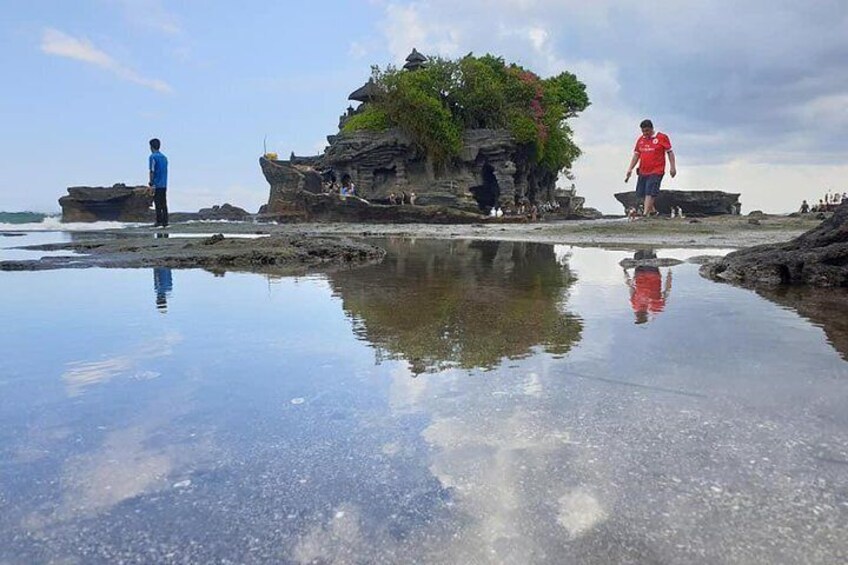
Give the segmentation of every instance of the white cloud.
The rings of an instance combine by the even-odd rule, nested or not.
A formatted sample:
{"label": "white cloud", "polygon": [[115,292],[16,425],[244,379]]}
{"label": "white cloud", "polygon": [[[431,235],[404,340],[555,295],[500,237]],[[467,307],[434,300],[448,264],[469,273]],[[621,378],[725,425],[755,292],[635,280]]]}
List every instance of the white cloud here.
{"label": "white cloud", "polygon": [[178,35],[182,33],[182,29],[176,15],[166,9],[161,0],[113,0],[123,9],[126,19],[133,24],[142,26],[146,28],[154,30],[167,35]]}
{"label": "white cloud", "polygon": [[50,55],[78,60],[95,66],[107,71],[124,80],[149,88],[158,92],[167,93],[172,91],[171,87],[164,81],[157,79],[150,79],[143,76],[134,70],[115,60],[112,56],[97,48],[87,39],[74,37],[52,28],[46,28],[42,35],[40,48],[43,53]]}
{"label": "white cloud", "polygon": [[802,198],[812,198],[830,188],[844,187],[845,167],[841,165],[848,103],[842,54],[848,54],[848,41],[841,31],[848,20],[848,9],[780,2],[780,10],[764,0],[754,0],[741,12],[727,0],[706,4],[692,0],[682,0],[661,13],[644,4],[611,0],[588,3],[572,0],[428,0],[384,2],[383,32],[393,63],[400,63],[413,46],[428,55],[457,56],[471,51],[496,53],[547,76],[570,70],[586,84],[593,105],[572,124],[583,155],[575,164],[577,191],[588,198],[587,205],[618,213],[620,207],[611,194],[631,188],[622,181],[641,118],[650,117],[674,140],[681,174],[663,183],[669,188],[740,190],[745,208],[777,212],[794,210]]}

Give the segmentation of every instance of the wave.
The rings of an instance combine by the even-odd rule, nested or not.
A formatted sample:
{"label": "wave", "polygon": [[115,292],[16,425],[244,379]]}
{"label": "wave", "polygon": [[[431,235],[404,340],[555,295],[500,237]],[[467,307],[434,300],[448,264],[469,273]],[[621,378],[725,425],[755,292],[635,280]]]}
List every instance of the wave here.
{"label": "wave", "polygon": [[18,212],[4,212],[0,211],[0,224],[21,224],[38,223],[44,220],[49,214],[28,211]]}
{"label": "wave", "polygon": [[0,231],[92,231],[109,230],[140,226],[149,224],[105,221],[86,223],[64,223],[59,216],[44,216],[42,221],[26,223],[16,223],[4,222],[0,223]]}

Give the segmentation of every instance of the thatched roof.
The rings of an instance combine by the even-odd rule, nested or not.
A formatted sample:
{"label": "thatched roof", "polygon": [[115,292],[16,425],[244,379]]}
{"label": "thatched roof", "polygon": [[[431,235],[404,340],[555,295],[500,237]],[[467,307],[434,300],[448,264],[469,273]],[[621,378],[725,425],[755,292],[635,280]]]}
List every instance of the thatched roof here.
{"label": "thatched roof", "polygon": [[369,102],[378,97],[380,93],[379,89],[371,78],[367,83],[349,95],[348,99],[361,102]]}
{"label": "thatched roof", "polygon": [[406,61],[407,61],[403,68],[407,70],[412,71],[417,70],[424,67],[427,61],[427,57],[423,55],[414,48],[413,49],[409,56],[407,56]]}

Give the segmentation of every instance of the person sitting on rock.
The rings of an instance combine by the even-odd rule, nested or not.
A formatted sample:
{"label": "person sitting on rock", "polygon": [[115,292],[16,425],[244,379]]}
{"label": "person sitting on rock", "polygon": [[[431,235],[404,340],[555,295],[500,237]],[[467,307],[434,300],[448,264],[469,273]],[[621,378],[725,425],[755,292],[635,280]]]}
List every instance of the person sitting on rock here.
{"label": "person sitting on rock", "polygon": [[803,200],[800,209],[800,213],[805,214],[809,213],[810,212],[810,208],[806,200]]}
{"label": "person sitting on rock", "polygon": [[409,195],[409,204],[411,205],[415,205],[415,203],[417,196],[415,192],[413,190]]}
{"label": "person sitting on rock", "polygon": [[389,205],[395,205],[397,200],[396,196],[393,192],[388,195],[388,199]]}

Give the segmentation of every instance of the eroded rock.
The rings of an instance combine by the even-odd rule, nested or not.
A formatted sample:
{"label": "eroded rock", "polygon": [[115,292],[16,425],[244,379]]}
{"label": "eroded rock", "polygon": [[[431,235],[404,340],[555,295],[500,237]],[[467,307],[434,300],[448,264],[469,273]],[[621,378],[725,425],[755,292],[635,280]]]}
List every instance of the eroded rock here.
{"label": "eroded rock", "polygon": [[151,209],[153,198],[153,193],[148,187],[140,186],[129,186],[119,183],[109,187],[68,187],[68,195],[59,198],[59,203],[62,208],[62,222],[86,222],[107,221],[130,222],[147,222],[153,220],[154,213]]}
{"label": "eroded rock", "polygon": [[731,253],[719,262],[702,266],[700,272],[704,277],[750,286],[808,285],[826,287],[848,287],[848,201],[838,207],[832,216],[815,228],[788,242],[783,243],[757,246]]}
{"label": "eroded rock", "polygon": [[[721,191],[699,191],[661,190],[655,202],[657,210],[660,214],[669,215],[672,207],[680,207],[686,215],[710,216],[728,214],[739,214],[741,207],[738,193],[728,193]],[[638,198],[635,191],[617,193],[613,196],[623,205],[625,214],[629,208],[637,208],[642,204],[644,199]]]}

